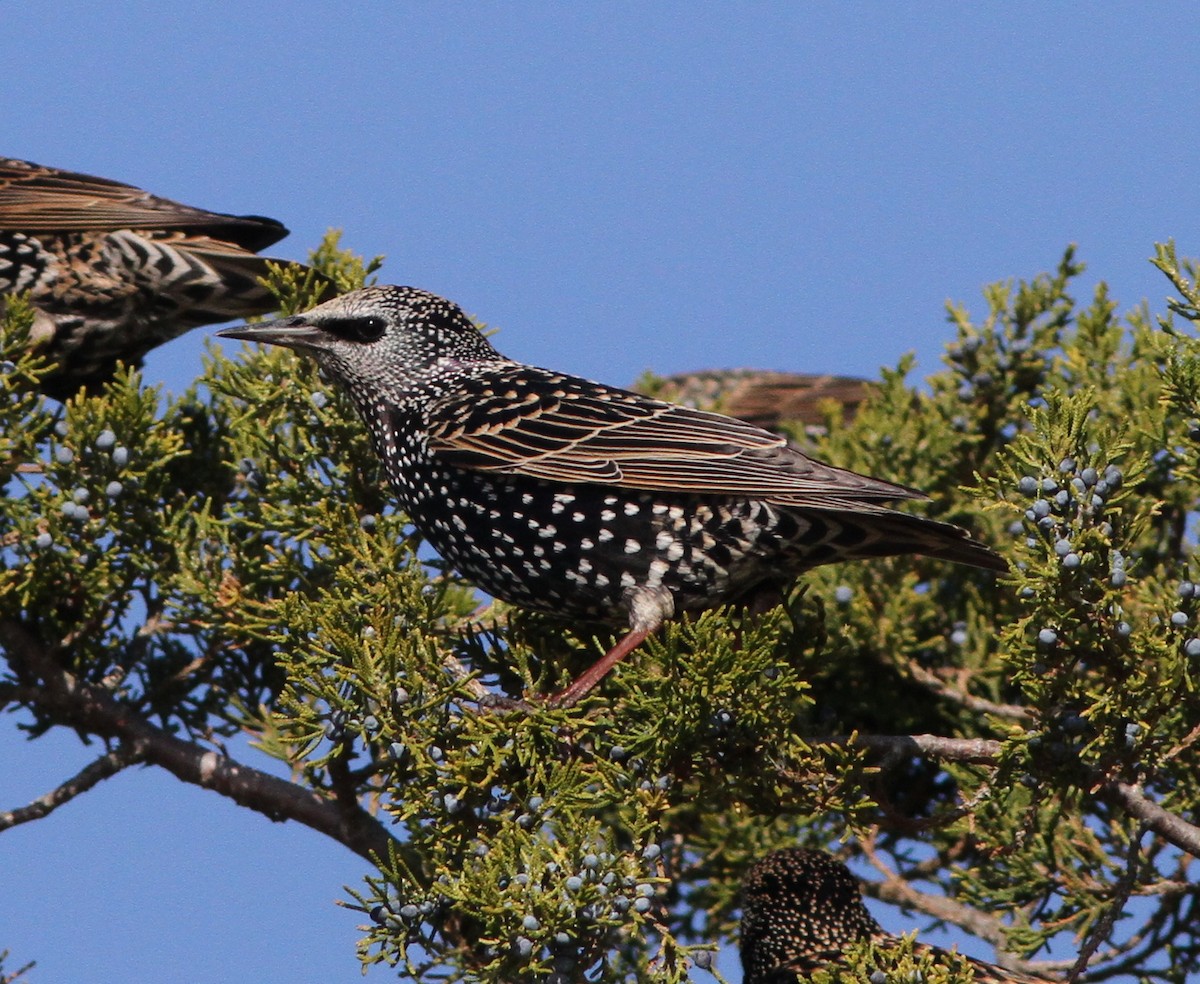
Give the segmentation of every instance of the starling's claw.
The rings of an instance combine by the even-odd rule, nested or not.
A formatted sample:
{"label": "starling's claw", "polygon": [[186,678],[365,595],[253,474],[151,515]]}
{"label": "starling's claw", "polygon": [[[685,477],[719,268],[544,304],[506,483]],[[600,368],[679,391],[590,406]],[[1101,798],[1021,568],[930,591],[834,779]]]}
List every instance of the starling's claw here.
{"label": "starling's claw", "polygon": [[478,699],[479,708],[491,711],[529,713],[535,709],[534,705],[524,699],[512,698],[497,694],[487,694]]}

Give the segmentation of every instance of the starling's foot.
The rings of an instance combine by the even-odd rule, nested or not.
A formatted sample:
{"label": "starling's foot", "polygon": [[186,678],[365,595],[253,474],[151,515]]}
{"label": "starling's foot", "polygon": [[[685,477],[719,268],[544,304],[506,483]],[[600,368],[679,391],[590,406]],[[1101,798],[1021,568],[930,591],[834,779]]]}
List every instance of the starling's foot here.
{"label": "starling's foot", "polygon": [[488,694],[480,698],[479,707],[490,711],[515,712],[529,713],[534,709],[536,703],[542,703],[539,699],[533,703],[520,698],[513,698],[495,694]]}

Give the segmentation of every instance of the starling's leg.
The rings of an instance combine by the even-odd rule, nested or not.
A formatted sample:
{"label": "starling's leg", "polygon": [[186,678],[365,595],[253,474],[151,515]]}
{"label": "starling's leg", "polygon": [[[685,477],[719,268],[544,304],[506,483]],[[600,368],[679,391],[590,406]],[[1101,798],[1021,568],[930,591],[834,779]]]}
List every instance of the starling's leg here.
{"label": "starling's leg", "polygon": [[628,633],[599,660],[577,678],[567,687],[547,699],[546,704],[551,707],[560,708],[572,706],[589,693],[616,664],[636,648],[655,629],[651,628],[642,628]]}
{"label": "starling's leg", "polygon": [[506,711],[529,711],[540,702],[549,708],[569,708],[589,693],[615,665],[631,652],[659,626],[653,625],[637,629],[632,629],[601,658],[564,689],[544,699],[533,698],[529,701],[488,694],[481,699],[480,704],[488,709]]}
{"label": "starling's leg", "polygon": [[598,661],[565,688],[548,699],[547,704],[552,707],[571,707],[589,693],[612,668],[662,625],[674,612],[674,599],[667,589],[660,587],[643,587],[631,591],[626,599],[626,606],[629,611],[631,627],[630,631]]}

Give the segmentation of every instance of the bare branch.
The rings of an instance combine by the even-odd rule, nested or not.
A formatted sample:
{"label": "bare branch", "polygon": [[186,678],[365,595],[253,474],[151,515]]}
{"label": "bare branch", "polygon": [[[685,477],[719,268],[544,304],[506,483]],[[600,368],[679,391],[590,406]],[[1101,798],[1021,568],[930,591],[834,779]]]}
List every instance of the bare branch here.
{"label": "bare branch", "polygon": [[1114,887],[1113,898],[1101,919],[1099,919],[1081,946],[1079,955],[1068,975],[1068,984],[1074,984],[1086,970],[1091,958],[1102,943],[1109,938],[1118,917],[1122,913],[1136,882],[1142,830],[1138,830],[1130,840],[1126,869]]}
{"label": "bare branch", "polygon": [[889,757],[913,757],[936,758],[952,761],[988,765],[995,765],[1002,746],[999,741],[984,739],[957,739],[925,734],[908,736],[874,735],[855,734],[850,736],[832,736],[812,739],[811,744],[852,746],[864,748],[885,753]]}
{"label": "bare branch", "polygon": [[1121,782],[1109,782],[1104,785],[1103,791],[1108,797],[1121,805],[1130,815],[1143,822],[1147,828],[1158,834],[1170,843],[1194,855],[1200,856],[1200,828],[1171,813],[1147,798],[1136,786]]}
{"label": "bare branch", "polygon": [[36,962],[32,961],[12,972],[3,971],[3,963],[11,953],[6,949],[0,952],[0,984],[17,984],[20,979],[29,980],[23,977],[36,966]]}
{"label": "bare branch", "polygon": [[945,896],[937,896],[918,891],[904,878],[882,861],[871,843],[864,841],[859,842],[868,861],[884,876],[884,882],[868,883],[872,895],[887,903],[917,910],[942,921],[957,925],[973,935],[996,946],[1002,945],[1004,939],[1000,920],[981,911],[963,905]]}
{"label": "bare branch", "polygon": [[1007,719],[1024,723],[1030,723],[1035,717],[1028,708],[1017,705],[999,704],[971,694],[952,684],[914,661],[907,663],[907,669],[916,681],[941,696],[975,712],[995,715]]}
{"label": "bare branch", "polygon": [[0,813],[0,831],[45,817],[62,805],[127,767],[141,760],[143,751],[135,744],[125,744],[91,762],[73,777],[26,806]]}
{"label": "bare branch", "polygon": [[[857,735],[813,738],[811,744],[839,745],[865,748],[884,753],[886,759],[917,756],[971,764],[996,765],[1002,746],[1000,741],[985,739],[959,739],[930,735]],[[1135,785],[1096,776],[1096,787],[1100,795],[1118,804],[1131,816],[1139,820],[1149,829],[1173,845],[1200,857],[1200,828],[1163,808],[1148,798]]]}
{"label": "bare branch", "polygon": [[376,819],[356,803],[340,803],[291,782],[238,763],[212,749],[182,739],[149,723],[127,704],[121,702],[100,687],[78,681],[74,676],[62,669],[18,622],[0,622],[0,644],[7,650],[19,674],[36,676],[41,682],[36,701],[41,708],[54,714],[58,722],[138,748],[144,761],[162,767],[184,782],[208,788],[276,821],[294,820],[334,839],[375,864],[393,853],[400,853],[418,871],[421,862]]}

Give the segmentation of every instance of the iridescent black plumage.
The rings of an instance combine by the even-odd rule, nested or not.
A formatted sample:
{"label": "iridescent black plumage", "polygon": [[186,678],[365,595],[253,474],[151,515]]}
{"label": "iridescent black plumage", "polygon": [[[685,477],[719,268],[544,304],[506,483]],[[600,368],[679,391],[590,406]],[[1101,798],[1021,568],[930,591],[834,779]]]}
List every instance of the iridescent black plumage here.
{"label": "iridescent black plumage", "polygon": [[259,282],[272,261],[255,253],[287,235],[287,229],[273,219],[208,212],[155,196],[123,183],[0,157],[0,295],[29,292],[37,313],[32,337],[58,365],[44,385],[49,393],[63,398],[81,386],[108,378],[118,360],[137,365],[148,350],[195,327],[267,313],[276,307],[274,298]]}
{"label": "iridescent black plumage", "polygon": [[[863,904],[859,886],[847,867],[826,852],[795,848],[776,851],[755,864],[744,879],[742,891],[741,955],[745,984],[795,984],[819,970],[833,971],[842,965],[846,950],[854,944],[875,941],[889,947],[896,939],[883,931]],[[1010,971],[992,964],[957,955],[923,944],[914,944],[914,955],[933,954],[939,963],[956,960],[969,966],[978,984],[1044,984],[1051,979]]]}
{"label": "iridescent black plumage", "polygon": [[776,591],[805,569],[837,560],[915,552],[995,570],[1005,569],[1001,559],[957,528],[886,508],[887,501],[923,497],[916,491],[820,463],[787,446],[783,439],[742,421],[662,402],[641,395],[506,359],[494,350],[455,304],[411,287],[371,287],[342,296],[291,319],[223,331],[223,335],[311,350],[327,372],[346,386],[372,436],[405,513],[445,559],[491,595],[561,617],[629,622],[631,634],[561,697],[575,701],[613,664],[670,616]]}

